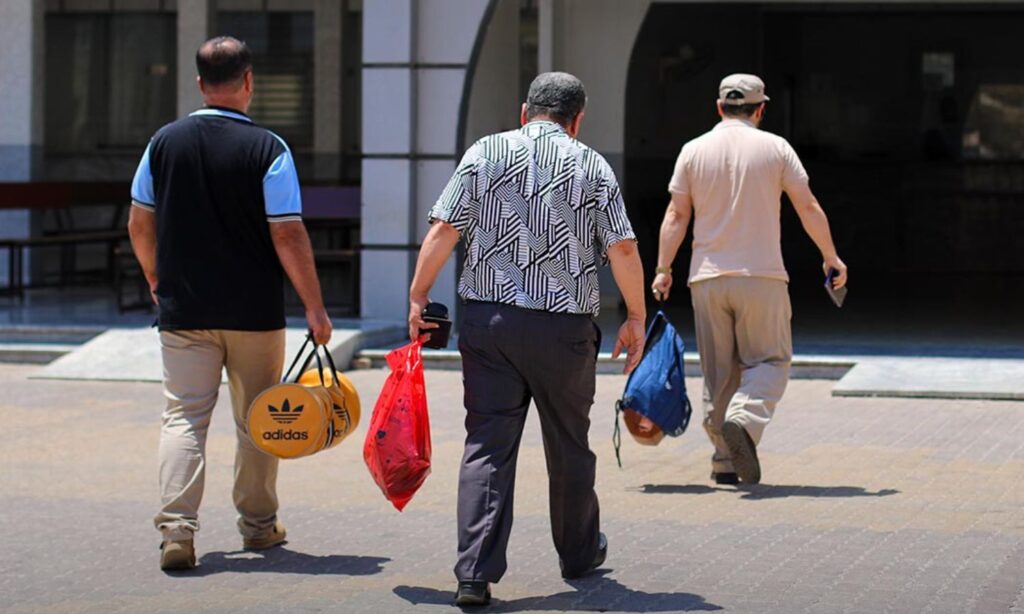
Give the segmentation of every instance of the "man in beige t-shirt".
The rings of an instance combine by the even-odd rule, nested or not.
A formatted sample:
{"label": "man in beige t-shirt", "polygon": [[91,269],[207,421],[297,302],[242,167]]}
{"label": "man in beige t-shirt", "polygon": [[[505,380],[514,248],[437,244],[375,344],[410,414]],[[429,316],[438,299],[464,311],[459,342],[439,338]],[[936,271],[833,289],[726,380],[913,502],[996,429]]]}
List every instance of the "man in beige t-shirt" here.
{"label": "man in beige t-shirt", "polygon": [[712,463],[712,477],[718,484],[759,483],[761,473],[756,447],[787,385],[792,352],[788,279],[781,254],[780,235],[781,192],[786,191],[806,231],[822,253],[824,270],[835,269],[834,288],[845,286],[848,269],[836,253],[825,214],[809,188],[808,176],[794,150],[785,139],[758,129],[768,100],[763,81],[754,75],[736,74],[722,80],[717,105],[722,120],[713,130],[683,145],[669,185],[670,201],[661,227],[657,273],[651,288],[659,301],[668,298],[673,281],[671,266],[694,214],[693,252],[689,277],[704,384],[705,429],[715,448]]}

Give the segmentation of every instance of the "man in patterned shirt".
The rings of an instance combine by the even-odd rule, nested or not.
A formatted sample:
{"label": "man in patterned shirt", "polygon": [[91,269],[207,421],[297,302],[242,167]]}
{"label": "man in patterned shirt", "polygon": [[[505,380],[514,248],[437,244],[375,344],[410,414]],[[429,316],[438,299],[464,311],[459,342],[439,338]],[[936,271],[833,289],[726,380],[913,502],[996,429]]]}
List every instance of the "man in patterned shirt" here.
{"label": "man in patterned shirt", "polygon": [[436,276],[460,239],[466,241],[466,259],[458,291],[465,303],[459,341],[463,364],[467,434],[458,492],[457,605],[483,605],[490,601],[490,582],[498,582],[506,570],[506,548],[511,529],[514,480],[518,448],[529,404],[535,401],[540,418],[548,470],[551,525],[563,577],[579,577],[603,564],[608,542],[599,529],[599,508],[594,486],[596,458],[588,445],[589,413],[595,390],[595,364],[601,336],[592,319],[599,311],[598,260],[609,261],[629,312],[612,351],[616,357],[625,348],[627,374],[639,363],[643,347],[645,313],[642,266],[616,178],[606,160],[577,140],[586,99],[582,82],[567,73],[545,73],[535,78],[521,112],[522,129],[488,136],[476,142],[467,152],[431,213],[432,227],[423,242],[410,292],[409,334],[413,340],[431,327],[421,317]]}

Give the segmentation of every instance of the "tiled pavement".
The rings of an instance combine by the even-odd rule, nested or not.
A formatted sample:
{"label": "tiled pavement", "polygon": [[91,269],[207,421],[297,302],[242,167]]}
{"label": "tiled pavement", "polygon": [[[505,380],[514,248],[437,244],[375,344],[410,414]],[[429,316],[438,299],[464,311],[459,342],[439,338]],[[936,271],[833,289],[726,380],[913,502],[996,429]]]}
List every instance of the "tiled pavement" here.
{"label": "tiled pavement", "polygon": [[[598,488],[611,551],[603,573],[578,581],[562,582],[549,536],[543,461],[536,419],[530,419],[522,447],[509,572],[496,588],[493,611],[758,612],[1024,612],[1024,403],[831,398],[829,381],[793,381],[760,449],[765,484],[750,488],[717,487],[707,481],[709,447],[696,420],[687,434],[651,450],[624,441],[624,470],[616,467],[610,442],[612,404],[624,381],[621,376],[600,376],[591,436],[599,461]],[[240,552],[229,497],[233,434],[225,396],[216,414],[209,444],[207,490],[197,542],[202,565],[193,573],[166,575],[157,570],[158,536],[149,523],[157,502],[155,446],[162,398],[159,385],[27,380],[36,367],[0,366],[0,429],[0,610],[15,612],[241,611],[246,612],[451,612],[456,472],[461,448],[461,386],[457,372],[427,372],[434,440],[434,472],[403,514],[393,511],[372,483],[360,457],[369,406],[356,439],[320,456],[282,463],[280,490],[290,543],[261,555]],[[386,374],[376,369],[350,374],[370,406]]]}

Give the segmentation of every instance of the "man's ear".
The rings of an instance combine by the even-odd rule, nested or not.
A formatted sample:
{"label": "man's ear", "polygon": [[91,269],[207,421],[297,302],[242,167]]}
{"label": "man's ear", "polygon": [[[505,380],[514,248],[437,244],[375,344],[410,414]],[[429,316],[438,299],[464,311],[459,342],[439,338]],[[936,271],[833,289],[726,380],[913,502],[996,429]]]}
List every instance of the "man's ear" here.
{"label": "man's ear", "polygon": [[205,85],[203,80],[201,76],[197,76],[196,78],[196,82],[199,89],[201,93],[205,95],[206,91]]}
{"label": "man's ear", "polygon": [[254,87],[254,75],[251,69],[247,70],[244,76],[244,85],[246,92],[252,94]]}
{"label": "man's ear", "polygon": [[721,100],[717,100],[716,103],[717,110],[720,117],[724,119],[725,117]]}
{"label": "man's ear", "polygon": [[520,115],[521,126],[525,126],[528,122],[528,105],[524,102],[521,107],[521,117]]}
{"label": "man's ear", "polygon": [[575,139],[579,133],[582,121],[585,114],[585,111],[580,111],[576,116],[571,122],[567,130],[568,134]]}

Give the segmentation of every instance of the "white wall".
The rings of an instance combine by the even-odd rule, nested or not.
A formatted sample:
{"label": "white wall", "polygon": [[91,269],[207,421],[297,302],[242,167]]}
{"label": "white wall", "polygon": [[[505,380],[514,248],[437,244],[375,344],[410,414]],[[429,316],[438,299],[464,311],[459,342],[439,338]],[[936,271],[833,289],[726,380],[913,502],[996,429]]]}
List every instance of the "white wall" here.
{"label": "white wall", "polygon": [[519,0],[499,0],[488,26],[472,79],[472,85],[465,126],[463,150],[480,138],[489,134],[518,128],[521,102],[519,88]]}
{"label": "white wall", "polygon": [[[651,2],[646,0],[544,0],[552,5],[549,13],[554,23],[546,27],[542,24],[540,45],[551,51],[541,50],[541,55],[550,54],[552,69],[569,72],[580,78],[587,90],[588,98],[586,113],[580,139],[604,155],[621,176],[624,147],[626,89],[629,63],[634,43]],[[551,39],[545,40],[545,33],[550,33]],[[546,17],[542,8],[541,19]]]}
{"label": "white wall", "polygon": [[[362,313],[364,317],[404,321],[408,307],[408,293],[416,252],[398,246],[419,243],[425,234],[427,213],[454,169],[460,153],[456,138],[467,67],[489,3],[481,0],[366,0],[363,9],[363,108],[362,219],[362,243],[371,247],[363,252],[361,271]],[[453,307],[456,301],[454,258],[448,262],[434,286],[430,298]]]}

